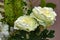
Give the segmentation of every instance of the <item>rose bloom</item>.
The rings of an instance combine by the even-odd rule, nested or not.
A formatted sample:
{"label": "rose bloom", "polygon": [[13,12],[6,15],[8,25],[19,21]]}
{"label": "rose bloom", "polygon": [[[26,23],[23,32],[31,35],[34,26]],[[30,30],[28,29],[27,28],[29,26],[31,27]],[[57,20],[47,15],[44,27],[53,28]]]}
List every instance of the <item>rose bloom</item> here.
{"label": "rose bloom", "polygon": [[33,31],[37,28],[38,24],[36,20],[33,18],[29,16],[22,16],[18,18],[14,23],[14,29],[27,31],[28,32]]}
{"label": "rose bloom", "polygon": [[39,23],[41,25],[45,28],[50,26],[53,25],[54,21],[55,19],[56,21],[55,17],[57,16],[54,10],[53,12],[53,9],[48,7],[42,7],[44,8],[40,7],[34,7],[31,14],[29,15],[32,17],[36,19]]}

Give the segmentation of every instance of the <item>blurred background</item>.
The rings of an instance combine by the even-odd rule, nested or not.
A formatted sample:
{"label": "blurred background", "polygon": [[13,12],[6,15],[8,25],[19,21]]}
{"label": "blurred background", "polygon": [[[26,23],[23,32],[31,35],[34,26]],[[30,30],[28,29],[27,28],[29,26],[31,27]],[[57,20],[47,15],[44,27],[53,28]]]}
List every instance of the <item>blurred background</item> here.
{"label": "blurred background", "polygon": [[[54,22],[56,23],[48,29],[52,29],[55,30],[55,37],[52,39],[49,40],[60,40],[60,0],[46,0],[47,3],[53,2],[52,3],[56,4],[56,8],[54,10],[56,11],[57,15],[56,19],[58,19]],[[34,7],[35,6],[36,6],[40,4],[40,1],[38,0],[31,0]],[[0,2],[3,2],[3,0],[0,0]]]}

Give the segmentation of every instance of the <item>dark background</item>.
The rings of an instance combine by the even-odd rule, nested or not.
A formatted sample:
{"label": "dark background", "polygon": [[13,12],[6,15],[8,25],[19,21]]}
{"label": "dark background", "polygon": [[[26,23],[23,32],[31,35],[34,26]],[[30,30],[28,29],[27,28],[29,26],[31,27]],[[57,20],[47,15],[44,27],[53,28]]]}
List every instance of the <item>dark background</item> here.
{"label": "dark background", "polygon": [[[50,29],[54,29],[55,31],[55,38],[49,40],[60,40],[60,0],[46,0],[46,2],[54,2],[52,3],[56,4],[57,8],[56,6],[55,10],[57,14],[56,20],[57,19],[54,25],[49,28]],[[40,1],[38,0],[32,0],[33,2],[34,7],[35,5],[39,4]],[[0,0],[2,3],[3,1],[4,0]]]}

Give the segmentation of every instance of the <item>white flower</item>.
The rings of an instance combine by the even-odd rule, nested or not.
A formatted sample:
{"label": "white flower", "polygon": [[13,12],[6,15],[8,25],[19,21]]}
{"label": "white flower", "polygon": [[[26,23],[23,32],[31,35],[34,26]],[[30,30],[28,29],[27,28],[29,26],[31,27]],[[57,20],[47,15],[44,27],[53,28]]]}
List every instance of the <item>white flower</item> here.
{"label": "white flower", "polygon": [[3,18],[0,12],[0,20],[4,18],[4,16]]}
{"label": "white flower", "polygon": [[5,37],[9,36],[8,28],[9,29],[8,27],[10,26],[5,23],[0,22],[0,32],[1,34],[0,35],[3,35],[1,36],[0,37],[5,36]]}
{"label": "white flower", "polygon": [[37,28],[38,24],[36,21],[36,20],[29,16],[23,16],[19,17],[15,22],[14,25],[14,29],[23,30],[24,30],[28,32],[33,31]]}
{"label": "white flower", "polygon": [[53,12],[53,9],[48,7],[40,8],[42,7],[40,7],[36,7],[33,9],[33,13],[32,11],[31,16],[35,18],[36,20],[37,18],[37,22],[38,21],[40,25],[44,26],[46,29],[47,26],[51,26],[54,22],[56,16],[57,16],[54,10]]}

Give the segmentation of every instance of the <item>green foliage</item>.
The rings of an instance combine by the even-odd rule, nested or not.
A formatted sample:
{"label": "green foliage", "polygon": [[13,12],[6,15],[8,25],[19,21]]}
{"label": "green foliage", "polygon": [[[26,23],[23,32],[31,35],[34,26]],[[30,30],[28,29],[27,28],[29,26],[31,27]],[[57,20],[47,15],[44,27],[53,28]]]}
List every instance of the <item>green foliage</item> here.
{"label": "green foliage", "polygon": [[53,38],[54,36],[55,31],[54,30],[50,30],[50,32],[49,32],[47,37],[49,38]]}
{"label": "green foliage", "polygon": [[54,9],[56,6],[54,3],[46,3],[46,0],[41,0],[41,2],[40,6],[43,7],[50,7]]}
{"label": "green foliage", "polygon": [[17,30],[19,31],[13,33],[11,36],[11,38],[10,36],[8,40],[27,40],[26,37],[26,31],[21,31]]}
{"label": "green foliage", "polygon": [[14,19],[14,14],[12,4],[12,0],[8,1],[10,0],[5,0],[5,6],[4,4],[5,10],[5,18],[7,22],[9,22],[10,25],[14,24],[12,23]]}
{"label": "green foliage", "polygon": [[[41,32],[39,27],[34,31],[28,32],[24,31],[20,31],[18,30],[11,35],[8,39],[9,40],[47,40],[47,38],[53,38],[54,36],[53,37],[54,33],[54,30],[48,30],[46,29],[42,31]],[[28,39],[26,35],[26,34],[28,34]]]}
{"label": "green foliage", "polygon": [[41,4],[40,5],[41,7],[45,7],[46,5],[46,0],[41,0]]}
{"label": "green foliage", "polygon": [[11,26],[13,26],[14,22],[18,17],[23,15],[23,6],[24,4],[22,0],[4,0],[4,2],[5,6],[4,4],[5,10],[5,18],[7,23]]}
{"label": "green foliage", "polygon": [[52,3],[48,3],[47,2],[46,7],[50,7],[54,9],[56,6],[56,5]]}

